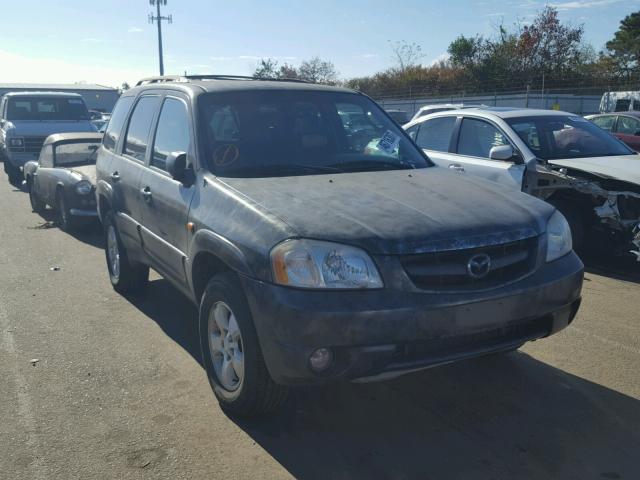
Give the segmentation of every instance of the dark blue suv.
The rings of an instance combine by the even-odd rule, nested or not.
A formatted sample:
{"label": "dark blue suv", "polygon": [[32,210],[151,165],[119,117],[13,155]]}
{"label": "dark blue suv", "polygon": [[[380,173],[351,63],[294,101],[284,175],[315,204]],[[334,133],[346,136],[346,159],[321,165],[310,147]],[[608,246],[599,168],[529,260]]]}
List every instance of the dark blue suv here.
{"label": "dark blue suv", "polygon": [[271,411],[285,400],[288,386],[338,380],[378,380],[478,355],[514,350],[527,341],[546,337],[568,326],[579,308],[584,265],[572,251],[570,230],[564,217],[551,206],[535,198],[480,180],[467,179],[434,165],[395,122],[372,99],[351,90],[291,81],[271,81],[225,76],[148,78],[121,96],[110,121],[97,160],[97,202],[105,233],[107,267],[114,289],[125,294],[145,287],[151,266],[199,306],[199,325],[204,364],[213,390],[223,408],[246,416]]}

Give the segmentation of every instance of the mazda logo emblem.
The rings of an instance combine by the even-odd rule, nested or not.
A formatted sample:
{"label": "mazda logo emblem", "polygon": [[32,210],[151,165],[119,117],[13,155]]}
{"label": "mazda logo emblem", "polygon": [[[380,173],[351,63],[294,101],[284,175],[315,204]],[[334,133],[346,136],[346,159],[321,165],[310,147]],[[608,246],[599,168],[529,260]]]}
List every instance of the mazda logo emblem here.
{"label": "mazda logo emblem", "polygon": [[468,261],[467,266],[467,271],[470,277],[475,279],[479,279],[483,278],[488,275],[491,269],[491,259],[488,254],[483,253],[472,256]]}

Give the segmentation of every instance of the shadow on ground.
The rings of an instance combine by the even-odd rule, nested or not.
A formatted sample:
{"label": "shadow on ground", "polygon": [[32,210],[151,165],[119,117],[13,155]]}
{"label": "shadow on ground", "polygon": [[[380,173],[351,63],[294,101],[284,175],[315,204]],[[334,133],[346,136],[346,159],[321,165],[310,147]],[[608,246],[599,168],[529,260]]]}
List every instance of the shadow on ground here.
{"label": "shadow on ground", "polygon": [[[378,384],[339,384],[321,388],[301,388],[294,391],[286,407],[272,417],[251,421],[232,419],[296,478],[340,479],[363,478],[479,479],[635,479],[640,471],[640,401],[547,365],[522,352],[508,355],[482,358],[406,376],[391,382]],[[164,332],[202,364],[198,341],[196,308],[164,280],[151,281],[146,297],[129,300],[159,325]],[[215,448],[215,439],[212,433],[211,448]]]}

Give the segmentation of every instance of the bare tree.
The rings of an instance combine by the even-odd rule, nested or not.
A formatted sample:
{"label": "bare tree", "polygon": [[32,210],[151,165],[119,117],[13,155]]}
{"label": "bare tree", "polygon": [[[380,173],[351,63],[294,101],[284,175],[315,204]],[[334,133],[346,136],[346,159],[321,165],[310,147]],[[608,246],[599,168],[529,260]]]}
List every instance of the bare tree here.
{"label": "bare tree", "polygon": [[325,61],[317,57],[302,62],[298,70],[299,78],[315,83],[331,84],[335,84],[337,80],[337,72],[333,63],[329,61]]}
{"label": "bare tree", "polygon": [[397,63],[398,68],[402,71],[404,71],[409,68],[417,65],[425,56],[420,45],[414,42],[410,43],[403,40],[402,41],[390,42],[394,58]]}

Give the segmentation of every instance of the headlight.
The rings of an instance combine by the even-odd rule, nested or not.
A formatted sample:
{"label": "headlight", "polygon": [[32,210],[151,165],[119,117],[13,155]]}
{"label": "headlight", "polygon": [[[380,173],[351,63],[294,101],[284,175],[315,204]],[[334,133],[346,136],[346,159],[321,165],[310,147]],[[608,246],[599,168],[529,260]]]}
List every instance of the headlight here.
{"label": "headlight", "polygon": [[275,282],[283,285],[305,288],[347,289],[382,288],[383,284],[376,267],[367,253],[360,249],[353,247],[334,243],[311,240],[288,240],[276,246],[271,253],[271,261]]}
{"label": "headlight", "polygon": [[564,256],[572,250],[572,239],[570,227],[564,216],[557,210],[550,218],[547,225],[546,235],[547,237],[547,257],[545,261],[550,262]]}
{"label": "headlight", "polygon": [[89,194],[92,190],[92,186],[91,183],[85,180],[81,180],[83,181],[78,182],[75,187],[77,193],[81,195],[85,195]]}
{"label": "headlight", "polygon": [[23,147],[24,145],[24,138],[20,137],[15,137],[17,138],[11,138],[9,141],[9,146],[14,147]]}

